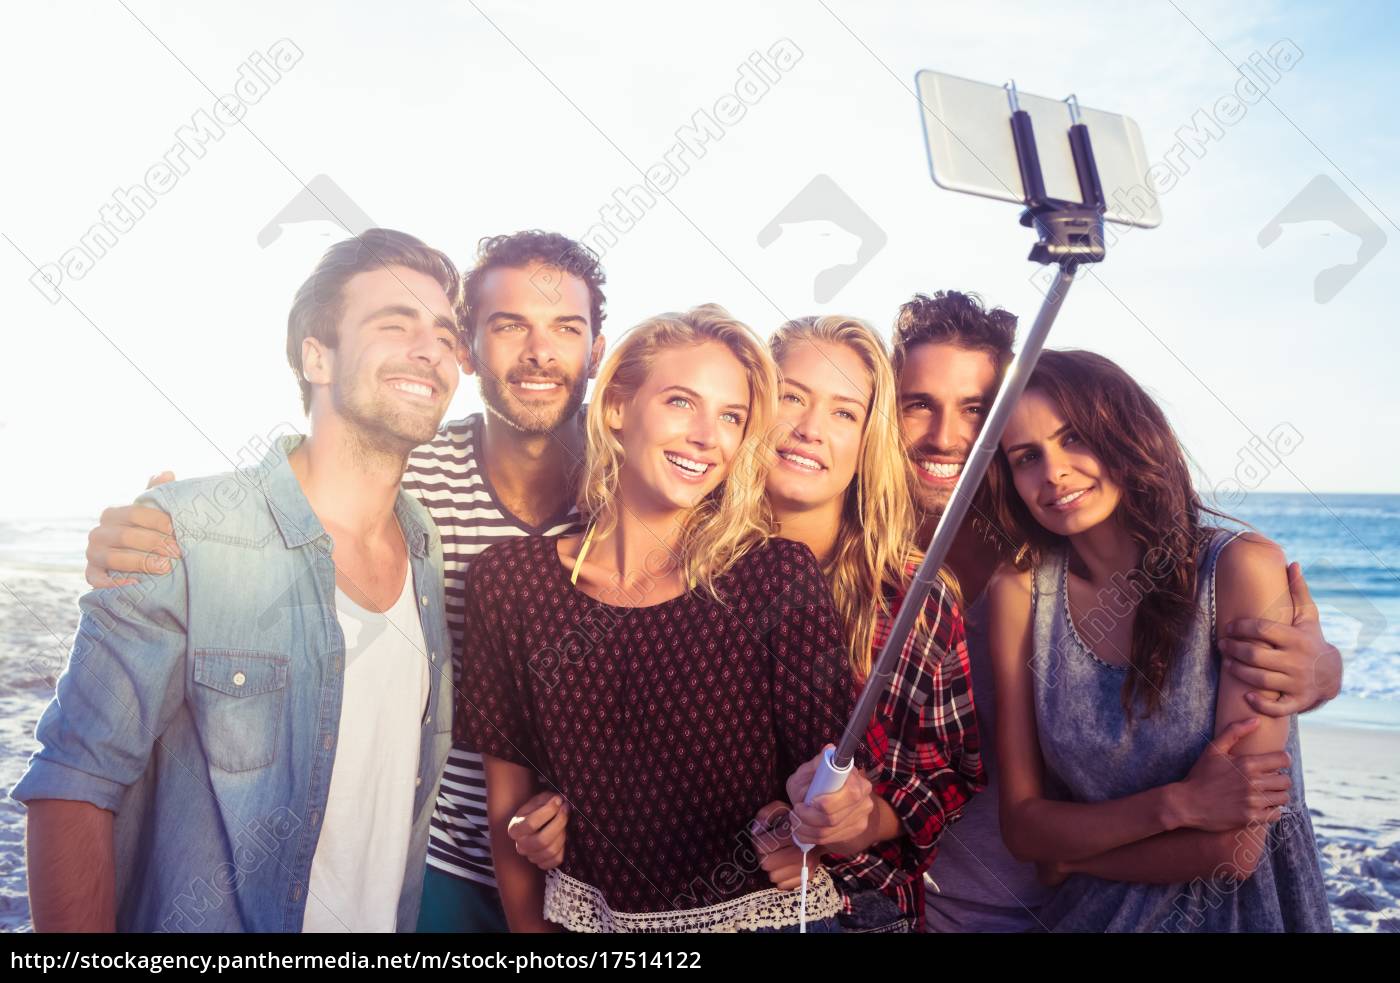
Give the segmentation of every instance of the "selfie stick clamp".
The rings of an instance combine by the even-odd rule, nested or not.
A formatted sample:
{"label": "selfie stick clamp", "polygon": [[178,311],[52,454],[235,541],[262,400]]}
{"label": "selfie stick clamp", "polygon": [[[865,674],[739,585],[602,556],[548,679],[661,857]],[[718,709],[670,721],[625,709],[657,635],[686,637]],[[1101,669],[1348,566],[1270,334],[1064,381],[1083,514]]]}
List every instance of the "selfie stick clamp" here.
{"label": "selfie stick clamp", "polygon": [[[1100,262],[1106,253],[1102,227],[1106,206],[1087,126],[1083,123],[1076,97],[1067,97],[1070,122],[1068,133],[1082,198],[1077,202],[1049,197],[1046,193],[1031,118],[1019,104],[1014,80],[1006,85],[1011,113],[1011,126],[1021,175],[1026,209],[1020,219],[1022,225],[1034,228],[1040,240],[1031,248],[1030,261],[1059,267],[1026,340],[1010,366],[909,589],[837,746],[825,751],[804,800],[809,805],[818,796],[839,790],[850,773],[854,757],[893,674],[899,655],[930,593],[995,453],[1011,412],[1024,391],[1079,264]],[[800,849],[810,849],[793,830],[793,840]]]}
{"label": "selfie stick clamp", "polygon": [[1088,263],[1101,261],[1105,255],[1103,218],[1106,206],[1087,126],[1083,123],[1077,99],[1073,94],[1066,98],[1071,124],[1068,130],[1068,138],[1076,167],[1081,198],[1078,202],[1049,197],[1046,191],[1030,115],[1021,108],[1015,83],[1011,81],[1005,86],[1011,110],[1011,123],[1026,206],[1020,219],[1021,225],[1035,228],[1040,239],[1032,249],[1028,259],[1043,264]]}

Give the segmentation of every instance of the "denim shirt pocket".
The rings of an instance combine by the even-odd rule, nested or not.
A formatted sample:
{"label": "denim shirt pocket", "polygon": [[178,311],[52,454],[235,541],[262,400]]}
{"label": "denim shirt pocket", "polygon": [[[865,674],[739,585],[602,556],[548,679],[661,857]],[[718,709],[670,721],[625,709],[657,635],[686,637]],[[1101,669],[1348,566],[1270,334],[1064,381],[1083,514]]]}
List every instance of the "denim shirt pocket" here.
{"label": "denim shirt pocket", "polygon": [[227,772],[244,772],[269,766],[275,758],[281,721],[285,708],[288,673],[288,658],[280,654],[256,651],[227,649],[201,649],[194,652],[192,703],[197,724],[209,762],[214,767]]}

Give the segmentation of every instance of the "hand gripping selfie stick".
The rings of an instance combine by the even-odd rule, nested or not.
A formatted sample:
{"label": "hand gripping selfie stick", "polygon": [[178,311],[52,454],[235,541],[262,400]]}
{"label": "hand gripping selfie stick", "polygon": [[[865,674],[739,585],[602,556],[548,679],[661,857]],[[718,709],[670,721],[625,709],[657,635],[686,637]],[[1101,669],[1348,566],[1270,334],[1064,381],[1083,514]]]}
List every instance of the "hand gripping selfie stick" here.
{"label": "hand gripping selfie stick", "polygon": [[[1010,123],[1024,191],[1025,210],[1019,219],[1022,225],[1034,228],[1039,238],[1027,258],[1041,264],[1059,268],[1024,344],[1010,366],[899,611],[891,631],[836,747],[825,751],[803,802],[810,804],[818,797],[841,789],[851,771],[854,757],[892,675],[900,654],[943,565],[996,450],[1012,410],[1025,389],[1078,266],[1101,261],[1105,255],[1103,225],[1106,206],[1087,126],[1082,122],[1076,97],[1067,98],[1070,124],[1067,130],[1082,199],[1077,202],[1047,197],[1030,115],[1020,107],[1014,81],[1006,86],[1011,112]],[[794,843],[805,853],[812,848],[793,831]]]}

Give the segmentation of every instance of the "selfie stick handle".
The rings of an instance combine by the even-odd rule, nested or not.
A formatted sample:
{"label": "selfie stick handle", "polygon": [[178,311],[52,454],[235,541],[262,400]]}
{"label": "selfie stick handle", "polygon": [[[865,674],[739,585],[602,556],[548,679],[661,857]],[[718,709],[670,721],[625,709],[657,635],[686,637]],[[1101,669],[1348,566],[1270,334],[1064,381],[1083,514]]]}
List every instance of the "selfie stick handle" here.
{"label": "selfie stick handle", "polygon": [[[824,751],[804,799],[805,804],[812,804],[817,797],[840,790],[843,786],[853,767],[853,761],[848,759],[843,767],[838,766],[835,759],[836,749],[828,746]],[[793,841],[804,853],[813,846],[800,839],[797,828],[793,830]]]}
{"label": "selfie stick handle", "polygon": [[1030,115],[1020,108],[1013,81],[1008,87],[1012,131],[1021,170],[1026,209],[1020,223],[1034,228],[1040,237],[1028,256],[1033,261],[1058,267],[1028,336],[1007,371],[994,402],[901,605],[889,635],[873,667],[834,753],[828,753],[832,773],[847,773],[894,671],[899,657],[979,489],[1012,412],[1025,389],[1080,263],[1100,262],[1106,253],[1103,238],[1104,200],[1087,128],[1082,122],[1076,98],[1068,97],[1070,124],[1067,134],[1075,158],[1083,200],[1075,202],[1051,198],[1045,193]]}

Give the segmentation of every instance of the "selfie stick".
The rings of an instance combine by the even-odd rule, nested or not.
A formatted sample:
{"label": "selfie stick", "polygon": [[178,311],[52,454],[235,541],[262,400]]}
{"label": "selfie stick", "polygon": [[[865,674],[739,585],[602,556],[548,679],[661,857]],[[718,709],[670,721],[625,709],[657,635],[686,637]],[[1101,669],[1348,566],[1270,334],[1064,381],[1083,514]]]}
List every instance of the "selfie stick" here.
{"label": "selfie stick", "polygon": [[[995,453],[1011,413],[1027,384],[1079,264],[1100,262],[1104,257],[1103,220],[1106,205],[1087,127],[1082,123],[1077,101],[1073,95],[1066,99],[1071,123],[1068,134],[1081,192],[1081,202],[1051,198],[1046,195],[1030,114],[1021,109],[1013,81],[1006,86],[1011,112],[1011,125],[1027,208],[1020,218],[1021,225],[1034,228],[1039,238],[1027,258],[1044,265],[1059,267],[1028,336],[1009,368],[897,615],[888,638],[872,670],[838,744],[826,750],[804,800],[809,805],[819,796],[840,790],[851,770],[854,756],[892,676],[900,654],[926,600]],[[793,832],[794,843],[805,851],[811,848]]]}

